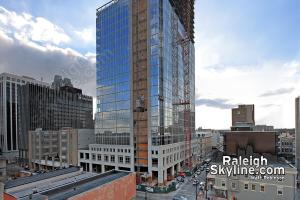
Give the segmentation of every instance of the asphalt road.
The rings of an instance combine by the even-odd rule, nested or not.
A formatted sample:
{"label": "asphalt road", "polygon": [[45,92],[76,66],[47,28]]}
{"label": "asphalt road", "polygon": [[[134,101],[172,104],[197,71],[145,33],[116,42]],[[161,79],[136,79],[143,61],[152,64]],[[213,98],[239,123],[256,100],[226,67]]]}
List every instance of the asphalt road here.
{"label": "asphalt road", "polygon": [[[147,198],[145,198],[145,192],[143,192],[137,191],[137,200],[146,200],[144,199],[151,200],[172,200],[173,197],[178,195],[186,197],[189,200],[196,200],[196,186],[193,185],[191,179],[191,177],[186,177],[184,183],[180,183],[180,184],[179,188],[175,191],[167,194],[147,193]],[[198,182],[205,182],[205,178],[206,174],[205,171],[202,171],[200,175],[196,178],[200,181]],[[205,199],[204,198],[204,194],[197,189],[199,193],[198,192],[198,196],[197,200]]]}

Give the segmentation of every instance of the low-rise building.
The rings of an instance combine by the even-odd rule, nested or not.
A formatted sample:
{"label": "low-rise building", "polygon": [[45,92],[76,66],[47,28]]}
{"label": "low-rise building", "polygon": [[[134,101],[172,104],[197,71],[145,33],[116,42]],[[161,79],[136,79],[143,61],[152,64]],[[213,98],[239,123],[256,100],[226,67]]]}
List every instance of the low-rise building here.
{"label": "low-rise building", "polygon": [[[122,145],[106,145],[90,144],[88,149],[79,151],[78,154],[79,159],[78,164],[80,166],[86,171],[93,172],[102,173],[113,169],[117,170],[134,171],[133,163],[134,159],[132,152],[134,151],[133,147],[130,147]],[[185,156],[184,151],[186,143],[184,141],[175,144],[171,144],[160,146],[152,146],[151,153],[152,160],[151,164],[153,171],[154,176],[152,176],[152,180],[156,183],[162,183],[165,181],[174,179],[175,174],[185,170],[184,164]],[[200,138],[196,137],[191,140],[192,165],[195,166],[200,163],[199,157],[200,153]],[[159,172],[163,172],[160,175]]]}
{"label": "low-rise building", "polygon": [[[258,199],[270,200],[283,199],[296,200],[296,184],[297,171],[295,167],[286,163],[276,161],[269,164],[268,167],[283,167],[285,171],[285,175],[281,176],[273,175],[268,175],[264,176],[260,175],[253,177],[249,175],[236,175],[230,176],[217,174],[217,175],[208,174],[208,193],[211,198],[221,200],[233,199],[237,200]],[[212,163],[212,165],[217,164],[222,164],[220,163]]]}
{"label": "low-rise building", "polygon": [[239,151],[245,151],[250,147],[252,148],[254,153],[269,153],[273,155],[276,155],[277,151],[277,144],[278,140],[277,135],[275,131],[229,131],[224,133],[224,151],[226,155],[237,156],[239,153]]}
{"label": "low-rise building", "polygon": [[67,128],[63,128],[57,131],[43,131],[42,129],[38,129],[29,132],[29,154],[30,168],[39,169],[37,170],[46,169],[51,169],[65,167],[69,167],[70,165],[77,166],[78,160],[78,151],[81,149],[87,149],[89,144],[94,142],[94,129],[79,129]]}
{"label": "low-rise building", "polygon": [[287,132],[282,132],[278,137],[278,155],[284,157],[288,160],[294,163],[295,161],[296,148],[295,135],[293,135]]}
{"label": "low-rise building", "polygon": [[0,182],[5,180],[6,178],[6,174],[7,176],[6,171],[6,159],[5,157],[0,155]]}
{"label": "low-rise building", "polygon": [[199,156],[200,156],[201,161],[205,160],[205,158],[209,156],[211,154],[213,145],[213,135],[212,130],[208,129],[203,129],[199,130],[199,128],[196,132],[196,136],[199,138],[200,152]]}
{"label": "low-rise building", "polygon": [[71,167],[69,168],[56,170],[50,172],[12,180],[5,182],[5,187],[4,200],[30,199],[51,200],[67,199],[72,200],[83,200],[87,199],[102,200],[130,200],[135,198],[136,194],[136,178],[135,173],[120,171],[112,171],[102,174],[87,172],[82,171],[79,167]]}
{"label": "low-rise building", "polygon": [[256,125],[253,127],[253,131],[274,131],[274,126],[266,125]]}

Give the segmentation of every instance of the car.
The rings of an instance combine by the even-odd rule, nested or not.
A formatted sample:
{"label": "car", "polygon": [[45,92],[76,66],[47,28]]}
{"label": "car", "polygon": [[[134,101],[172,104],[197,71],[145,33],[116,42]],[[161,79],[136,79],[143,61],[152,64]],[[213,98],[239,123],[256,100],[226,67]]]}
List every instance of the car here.
{"label": "car", "polygon": [[179,176],[175,179],[179,182],[184,182],[184,178],[180,176]]}
{"label": "car", "polygon": [[200,169],[202,172],[204,170],[204,166],[201,166]]}
{"label": "car", "polygon": [[199,185],[201,186],[205,186],[205,182],[200,182]]}
{"label": "car", "polygon": [[209,173],[210,171],[210,169],[208,168],[206,168],[206,172]]}
{"label": "car", "polygon": [[193,183],[193,185],[195,185],[199,184],[199,181],[198,180],[194,180]]}
{"label": "car", "polygon": [[201,171],[197,171],[196,174],[199,175],[201,174]]}

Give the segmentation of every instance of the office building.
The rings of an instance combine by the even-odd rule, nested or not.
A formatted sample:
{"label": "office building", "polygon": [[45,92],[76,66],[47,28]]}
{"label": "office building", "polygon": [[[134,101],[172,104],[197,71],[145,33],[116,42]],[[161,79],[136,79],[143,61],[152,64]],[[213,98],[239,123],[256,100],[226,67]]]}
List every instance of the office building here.
{"label": "office building", "polygon": [[19,152],[23,162],[27,163],[28,159],[28,131],[32,131],[42,127],[42,130],[57,131],[64,127],[68,127],[76,129],[93,129],[93,107],[92,97],[85,95],[83,95],[81,89],[75,88],[70,85],[70,83],[61,85],[55,81],[57,81],[57,76],[53,84],[55,88],[30,84],[21,85],[18,92],[19,98],[18,100],[19,104],[19,124],[20,122],[19,131]]}
{"label": "office building", "polygon": [[99,174],[81,171],[79,167],[69,167],[71,168],[61,169],[54,171],[8,181],[5,184],[4,200],[32,199],[49,200],[56,200],[60,199],[69,200],[84,200],[88,199],[99,200],[131,200],[135,198],[136,192],[135,173],[120,171],[111,171],[103,174]]}
{"label": "office building", "polygon": [[20,76],[12,74],[6,73],[2,73],[0,76],[0,150],[9,162],[13,161],[18,155],[18,129],[20,128],[19,119],[19,113],[18,109],[19,105],[18,102],[19,98],[18,94],[20,85],[29,84],[41,86],[49,86],[47,83],[33,79],[33,78],[25,76]]}
{"label": "office building", "polygon": [[[97,113],[95,117],[95,123],[96,145],[90,145],[90,149],[104,149],[111,153],[115,153],[114,157],[102,161],[103,164],[98,164],[90,158],[90,162],[100,168],[104,164],[107,169],[117,167],[116,163],[120,155],[120,161],[128,163],[127,168],[140,174],[145,173],[161,184],[183,167],[191,168],[193,157],[192,151],[196,140],[195,135],[195,113],[194,98],[195,94],[194,61],[194,1],[132,0],[112,1],[97,9],[96,29],[97,43]],[[118,150],[121,152],[110,152],[110,149]]]}
{"label": "office building", "polygon": [[78,150],[88,148],[88,145],[95,143],[94,129],[79,129],[67,128],[63,128],[57,131],[44,131],[41,129],[37,129],[34,131],[29,131],[29,165],[31,169],[40,170],[51,170],[59,168],[73,166],[77,166],[78,162]]}
{"label": "office building", "polygon": [[199,138],[200,154],[198,155],[201,160],[201,162],[205,160],[207,158],[212,154],[213,142],[213,138],[212,136],[213,134],[211,130],[201,130],[200,132],[199,128],[196,132],[196,136]]}
{"label": "office building", "polygon": [[232,111],[232,125],[231,129],[234,130],[252,130],[255,125],[254,110],[254,105],[252,104],[250,105],[239,105],[238,108],[233,108]]}

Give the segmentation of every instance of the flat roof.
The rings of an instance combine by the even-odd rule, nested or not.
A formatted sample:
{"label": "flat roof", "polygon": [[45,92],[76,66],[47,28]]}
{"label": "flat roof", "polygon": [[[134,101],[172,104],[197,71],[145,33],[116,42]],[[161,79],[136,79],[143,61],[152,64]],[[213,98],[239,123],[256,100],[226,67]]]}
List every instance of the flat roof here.
{"label": "flat roof", "polygon": [[67,199],[71,197],[88,191],[92,189],[103,185],[128,175],[129,174],[128,172],[118,171],[111,171],[111,172],[98,175],[89,179],[76,182],[76,183],[69,185],[66,186],[68,187],[63,187],[55,189],[45,193],[42,193],[47,196],[48,196],[48,200],[62,200]]}
{"label": "flat roof", "polygon": [[7,189],[31,183],[47,179],[62,175],[69,173],[75,172],[80,170],[80,167],[68,167],[70,168],[61,169],[45,173],[35,175],[26,177],[22,177],[14,180],[9,180],[4,183],[5,185],[5,187],[3,188]]}
{"label": "flat roof", "polygon": [[[42,183],[32,184],[31,186],[18,189],[7,193],[23,200],[28,200],[30,196],[34,199],[38,199],[61,200],[69,198],[106,184],[123,177],[131,173],[126,171],[118,171],[114,170],[101,174],[94,173],[90,172],[85,172],[81,171],[81,173],[73,174],[68,177],[60,178],[64,175],[73,171],[66,171],[66,169],[54,171],[55,172],[60,172],[56,179],[52,181],[46,181]],[[41,174],[39,175],[46,175],[50,173],[47,177],[53,177],[53,172]],[[14,184],[15,186],[10,185],[10,188],[16,187],[21,184]],[[34,176],[29,177],[25,177],[32,181]],[[67,169],[74,169],[78,167],[72,167]],[[37,181],[42,177],[38,175]],[[26,181],[17,181],[23,183]]]}

